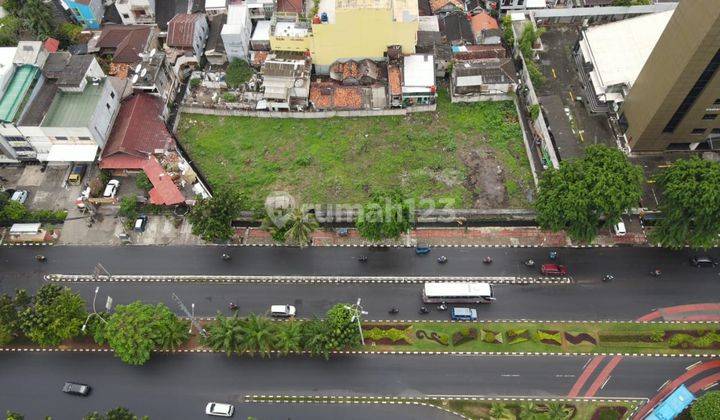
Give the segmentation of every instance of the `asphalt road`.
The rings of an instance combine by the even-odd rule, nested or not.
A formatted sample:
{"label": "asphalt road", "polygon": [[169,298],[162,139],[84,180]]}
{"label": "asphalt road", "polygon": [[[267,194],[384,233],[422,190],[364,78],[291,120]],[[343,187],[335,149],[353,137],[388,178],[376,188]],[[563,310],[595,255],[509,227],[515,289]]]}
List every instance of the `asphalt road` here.
{"label": "asphalt road", "polygon": [[[410,418],[422,412],[421,418],[448,418],[440,413],[405,407],[400,410],[377,410],[355,405],[329,409],[312,405],[287,406],[243,403],[245,395],[260,394],[287,395],[415,396],[438,395],[529,396],[562,396],[567,394],[587,361],[588,357],[480,357],[386,356],[340,357],[329,360],[291,358],[271,359],[228,358],[220,354],[155,355],[149,363],[141,367],[126,366],[110,354],[32,353],[4,353],[0,359],[0,407],[21,412],[31,419],[51,414],[54,419],[77,419],[89,411],[124,405],[138,414],[146,414],[155,419],[201,419],[204,405],[210,400],[237,403],[237,419],[251,415],[263,419],[332,419],[352,412],[348,418],[362,418],[360,414],[379,419]],[[666,379],[675,377],[696,360],[692,358],[627,358],[620,363],[611,379],[598,395],[608,397],[650,397]],[[89,398],[64,395],[59,389],[66,380],[83,382],[95,387]]]}

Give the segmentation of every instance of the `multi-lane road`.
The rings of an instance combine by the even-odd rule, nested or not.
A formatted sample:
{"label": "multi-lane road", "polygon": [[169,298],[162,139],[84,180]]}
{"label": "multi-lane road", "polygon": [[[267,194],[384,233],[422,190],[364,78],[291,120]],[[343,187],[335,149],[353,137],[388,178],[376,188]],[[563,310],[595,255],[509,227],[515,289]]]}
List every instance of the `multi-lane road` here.
{"label": "multi-lane road", "polygon": [[[239,417],[253,415],[259,418],[449,418],[447,413],[421,407],[282,405],[244,404],[245,394],[422,396],[427,395],[492,395],[567,396],[589,357],[548,357],[374,356],[336,357],[329,361],[292,358],[263,360],[208,354],[155,355],[146,367],[129,367],[107,353],[4,353],[0,354],[0,408],[24,412],[30,419],[49,414],[58,419],[77,418],[91,410],[123,405],[154,418],[194,419],[202,416],[202,406],[208,399],[238,402]],[[546,261],[547,248],[435,248],[430,256],[417,257],[412,249],[312,248],[308,249],[232,247],[94,247],[0,248],[0,293],[22,287],[33,290],[42,285],[44,274],[90,274],[99,261],[113,274],[371,276],[444,276],[523,277],[539,275],[521,264],[529,257],[540,263]],[[495,304],[479,306],[479,315],[486,319],[634,319],[661,307],[715,301],[720,294],[720,277],[716,268],[698,269],[689,265],[690,251],[673,252],[656,248],[560,249],[560,262],[568,266],[573,283],[549,285],[497,285]],[[421,284],[383,283],[306,284],[246,283],[99,283],[67,283],[89,300],[98,284],[101,303],[109,294],[117,305],[139,299],[149,302],[164,302],[175,309],[169,295],[174,292],[187,303],[196,303],[196,315],[211,315],[226,310],[229,302],[238,304],[242,313],[263,312],[273,303],[295,303],[301,316],[319,315],[336,302],[362,298],[370,319],[386,319],[389,306],[400,307],[399,319],[417,318]],[[682,373],[695,358],[623,358],[597,396],[614,397],[651,397],[663,382]],[[95,392],[88,399],[74,398],[58,392],[63,381],[71,379],[94,384]],[[609,284],[600,281],[604,273],[612,273],[617,279]],[[441,266],[434,261],[438,255],[446,255],[450,262]],[[38,263],[33,258],[38,252],[47,256],[47,263]],[[233,259],[227,263],[220,259],[221,252],[231,252]],[[494,263],[485,266],[481,261],[485,255],[493,256]],[[655,267],[664,273],[659,279],[648,274]],[[358,263],[358,255],[369,255],[368,263]],[[427,317],[448,317],[443,313],[433,312]]]}

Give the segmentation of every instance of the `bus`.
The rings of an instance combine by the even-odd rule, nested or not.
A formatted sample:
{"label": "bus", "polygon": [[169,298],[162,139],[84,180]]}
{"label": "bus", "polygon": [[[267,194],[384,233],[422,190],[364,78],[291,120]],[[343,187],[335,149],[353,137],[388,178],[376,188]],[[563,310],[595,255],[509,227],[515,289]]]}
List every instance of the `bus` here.
{"label": "bus", "polygon": [[423,303],[490,303],[495,300],[493,293],[492,287],[489,283],[479,282],[425,282],[422,297]]}

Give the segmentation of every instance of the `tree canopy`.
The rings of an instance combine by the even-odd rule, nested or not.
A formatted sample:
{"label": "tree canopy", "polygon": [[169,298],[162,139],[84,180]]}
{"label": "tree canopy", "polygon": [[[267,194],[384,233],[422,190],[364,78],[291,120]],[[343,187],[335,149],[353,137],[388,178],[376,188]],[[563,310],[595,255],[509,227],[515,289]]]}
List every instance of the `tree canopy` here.
{"label": "tree canopy", "polygon": [[712,391],[704,394],[697,398],[692,404],[690,412],[693,420],[713,420],[720,419],[720,391]]}
{"label": "tree canopy", "polygon": [[24,289],[16,290],[14,297],[7,294],[0,295],[0,346],[10,344],[16,337],[20,335],[21,329],[20,312],[24,310],[31,303],[31,298]]}
{"label": "tree canopy", "polygon": [[535,204],[538,224],[543,228],[555,231],[565,230],[573,240],[589,242],[594,239],[599,228],[613,225],[619,221],[622,213],[639,203],[642,193],[643,174],[640,168],[630,163],[621,151],[598,145],[587,147],[584,158],[562,162],[558,171],[552,168],[545,171],[540,181],[538,198]]}
{"label": "tree canopy", "polygon": [[137,301],[127,305],[118,305],[115,312],[110,316],[105,325],[103,335],[117,356],[125,363],[136,365],[143,365],[150,357],[152,351],[160,349],[165,350],[174,350],[189,338],[187,322],[180,319],[163,304],[149,305]]}
{"label": "tree canopy", "polygon": [[63,341],[78,336],[81,332],[81,327],[87,315],[84,301],[79,295],[68,288],[53,284],[45,284],[32,299],[32,304],[23,310],[20,314],[21,328],[25,336],[34,342],[42,346],[57,346]]}
{"label": "tree canopy", "polygon": [[657,184],[662,193],[659,208],[662,212],[663,218],[657,222],[655,227],[651,232],[650,239],[667,247],[678,249],[688,245],[695,248],[709,248],[715,246],[720,232],[720,183],[720,163],[705,160],[695,157],[690,159],[678,160],[659,174],[657,178]]}
{"label": "tree canopy", "polygon": [[363,207],[358,215],[356,222],[356,227],[360,235],[365,238],[374,241],[378,241],[384,239],[394,239],[410,229],[414,220],[414,216],[406,199],[400,191],[396,190],[386,192],[376,192],[371,195],[371,200]]}
{"label": "tree canopy", "polygon": [[235,88],[244,83],[248,81],[252,77],[253,71],[249,64],[246,61],[238,59],[233,59],[229,65],[226,71],[226,82],[229,87]]}
{"label": "tree canopy", "polygon": [[193,234],[198,235],[204,240],[213,242],[220,241],[228,241],[234,234],[234,230],[231,225],[232,221],[239,216],[241,205],[241,197],[236,191],[226,188],[219,188],[211,198],[204,199],[200,199],[197,204],[193,207],[188,217],[192,225],[192,230]]}

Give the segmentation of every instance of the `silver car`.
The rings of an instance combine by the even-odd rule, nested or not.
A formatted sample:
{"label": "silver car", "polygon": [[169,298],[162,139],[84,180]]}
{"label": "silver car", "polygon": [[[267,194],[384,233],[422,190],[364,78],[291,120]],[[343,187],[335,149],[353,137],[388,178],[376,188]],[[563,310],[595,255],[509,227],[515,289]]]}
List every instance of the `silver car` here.
{"label": "silver car", "polygon": [[226,417],[232,417],[234,412],[234,406],[230,404],[224,403],[213,402],[209,402],[206,406],[206,411],[205,409],[206,414],[211,416]]}

